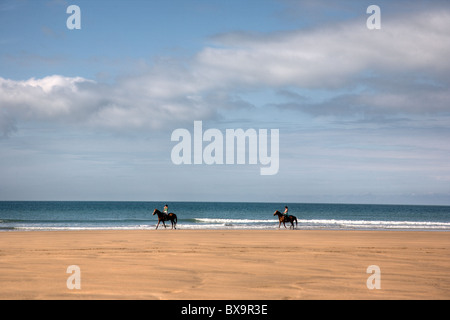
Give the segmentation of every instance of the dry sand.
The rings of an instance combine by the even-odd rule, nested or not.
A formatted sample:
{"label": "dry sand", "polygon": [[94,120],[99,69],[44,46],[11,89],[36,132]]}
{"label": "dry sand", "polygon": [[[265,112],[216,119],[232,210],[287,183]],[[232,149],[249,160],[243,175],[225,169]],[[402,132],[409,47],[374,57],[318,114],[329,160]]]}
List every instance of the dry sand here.
{"label": "dry sand", "polygon": [[[192,300],[235,299],[269,300],[288,299],[450,299],[450,232],[374,231],[230,230],[166,230],[109,231],[0,232],[0,299],[188,299]],[[366,283],[371,274],[366,272],[369,265],[377,265],[380,269],[380,289],[369,290]],[[69,265],[77,265],[80,269],[80,289],[67,289],[67,279],[72,275],[66,272]]]}

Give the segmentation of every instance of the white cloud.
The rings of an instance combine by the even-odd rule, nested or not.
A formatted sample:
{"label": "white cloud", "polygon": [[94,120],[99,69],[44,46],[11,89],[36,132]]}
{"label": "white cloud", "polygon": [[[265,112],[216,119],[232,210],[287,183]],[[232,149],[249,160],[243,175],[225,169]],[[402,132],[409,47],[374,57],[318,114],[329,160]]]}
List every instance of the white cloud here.
{"label": "white cloud", "polygon": [[[215,36],[216,46],[205,47],[184,66],[165,63],[160,63],[138,75],[132,75],[120,78],[113,84],[104,84],[80,77],[66,77],[59,75],[21,81],[0,78],[0,128],[4,135],[15,129],[15,123],[24,120],[49,120],[73,122],[109,128],[145,128],[158,129],[168,122],[174,123],[214,117],[218,109],[230,104],[249,105],[245,101],[229,99],[237,91],[271,89],[275,91],[287,87],[329,90],[335,90],[337,98],[330,100],[341,104],[344,109],[347,102],[385,111],[396,106],[404,111],[415,112],[427,108],[427,112],[448,110],[449,95],[445,92],[448,82],[450,47],[450,11],[420,12],[414,15],[391,17],[383,21],[381,30],[370,30],[359,20],[311,29],[267,34],[229,33]],[[410,90],[417,87],[415,80],[418,74],[438,83],[441,89],[424,89],[419,93]],[[383,79],[398,78],[409,79],[398,92],[395,88],[382,88],[378,85]],[[366,90],[361,96],[341,96],[345,90],[363,82]],[[365,76],[371,72],[376,74],[373,84]],[[428,102],[433,103],[434,107],[430,109]]]}
{"label": "white cloud", "polygon": [[62,116],[70,114],[74,108],[74,98],[78,94],[77,84],[87,80],[80,78],[68,78],[60,76],[50,76],[42,79],[31,79],[24,81],[16,81],[0,78],[0,109],[3,120],[8,119],[45,119],[58,118]]}
{"label": "white cloud", "polygon": [[198,101],[190,98],[187,94],[193,92],[188,81],[184,83],[175,80],[171,83],[166,79],[131,77],[124,79],[113,85],[108,85],[97,83],[91,80],[78,77],[72,78],[55,75],[39,79],[31,79],[23,81],[16,81],[0,78],[0,126],[5,136],[13,130],[15,120],[48,120],[63,121],[69,123],[78,123],[111,129],[138,128],[160,129],[168,122],[186,121],[192,117],[210,117],[214,115],[214,110]]}
{"label": "white cloud", "polygon": [[381,30],[369,30],[360,21],[341,23],[332,27],[329,26],[312,30],[302,30],[284,33],[279,32],[269,35],[260,35],[241,33],[219,35],[214,39],[225,48],[206,48],[197,55],[198,63],[206,72],[221,74],[222,80],[259,85],[294,85],[310,88],[345,85],[361,72],[368,70],[377,70],[385,72],[408,72],[419,71],[427,73],[446,72],[450,67],[446,59],[450,53],[450,36],[447,31],[450,27],[450,13],[446,11],[428,13],[419,13],[414,16],[398,17],[385,22]]}

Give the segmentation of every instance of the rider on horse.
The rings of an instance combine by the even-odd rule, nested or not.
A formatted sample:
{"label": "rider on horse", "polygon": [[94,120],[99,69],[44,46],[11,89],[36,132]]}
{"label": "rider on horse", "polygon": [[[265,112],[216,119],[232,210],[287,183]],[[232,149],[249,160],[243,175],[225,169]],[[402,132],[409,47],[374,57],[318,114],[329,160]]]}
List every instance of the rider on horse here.
{"label": "rider on horse", "polygon": [[157,214],[158,216],[158,223],[156,227],[157,230],[160,223],[161,222],[163,222],[164,227],[166,227],[165,222],[166,221],[170,221],[172,225],[173,226],[171,227],[176,229],[177,218],[176,214],[173,213],[169,213],[168,209],[168,205],[166,204],[164,207],[163,212],[159,211],[158,209],[154,209],[153,214],[153,215]]}

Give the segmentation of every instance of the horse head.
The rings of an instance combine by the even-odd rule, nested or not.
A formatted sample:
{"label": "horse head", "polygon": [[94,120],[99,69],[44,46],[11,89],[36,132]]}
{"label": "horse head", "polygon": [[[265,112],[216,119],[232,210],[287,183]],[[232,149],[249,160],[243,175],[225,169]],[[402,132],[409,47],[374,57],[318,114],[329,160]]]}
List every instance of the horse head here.
{"label": "horse head", "polygon": [[154,215],[158,212],[156,211],[160,211],[158,209],[154,209],[153,214]]}
{"label": "horse head", "polygon": [[276,210],[273,215],[275,216],[276,215],[280,215],[281,213],[277,210]]}

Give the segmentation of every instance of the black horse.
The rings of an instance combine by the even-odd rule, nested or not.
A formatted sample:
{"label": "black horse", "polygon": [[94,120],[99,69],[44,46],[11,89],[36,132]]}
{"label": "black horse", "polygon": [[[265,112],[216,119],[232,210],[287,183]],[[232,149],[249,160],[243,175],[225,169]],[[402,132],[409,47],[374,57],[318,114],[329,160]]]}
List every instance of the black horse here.
{"label": "black horse", "polygon": [[290,222],[292,226],[293,229],[295,229],[293,222],[295,221],[297,227],[297,219],[295,216],[291,215],[287,216],[283,214],[277,210],[276,212],[275,210],[274,216],[277,215],[279,219],[279,229],[281,225],[282,222],[284,226],[286,229],[285,222]]}
{"label": "black horse", "polygon": [[158,228],[158,227],[161,221],[162,221],[165,228],[166,228],[165,221],[170,221],[172,225],[172,229],[176,228],[177,218],[176,214],[172,213],[168,213],[168,214],[162,212],[157,209],[154,209],[153,214],[153,215],[157,214],[158,216],[158,223],[156,227],[157,230]]}

